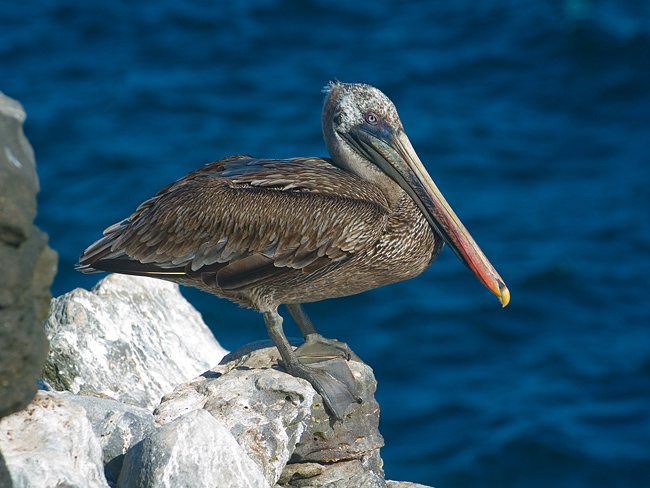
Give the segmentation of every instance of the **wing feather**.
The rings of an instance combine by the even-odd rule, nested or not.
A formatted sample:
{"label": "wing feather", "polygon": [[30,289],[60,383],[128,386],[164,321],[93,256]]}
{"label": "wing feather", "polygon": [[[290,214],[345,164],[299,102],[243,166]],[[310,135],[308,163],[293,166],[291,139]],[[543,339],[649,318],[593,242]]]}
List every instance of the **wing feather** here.
{"label": "wing feather", "polygon": [[325,158],[301,158],[286,160],[263,160],[242,156],[235,156],[206,165],[159,191],[154,197],[140,205],[129,218],[106,229],[102,238],[88,248],[81,256],[78,267],[85,272],[109,269],[118,272],[141,271],[153,276],[157,270],[167,275],[172,270],[182,270],[189,277],[216,283],[224,289],[240,289],[265,283],[288,271],[298,269],[311,273],[334,262],[343,260],[375,243],[384,232],[388,216],[388,205],[384,196],[377,187],[335,167]]}

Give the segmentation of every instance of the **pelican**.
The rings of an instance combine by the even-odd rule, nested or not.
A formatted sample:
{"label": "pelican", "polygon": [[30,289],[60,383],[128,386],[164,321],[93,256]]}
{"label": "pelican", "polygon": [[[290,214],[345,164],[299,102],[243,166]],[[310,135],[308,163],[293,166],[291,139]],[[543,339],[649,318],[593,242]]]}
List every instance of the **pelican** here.
{"label": "pelican", "polygon": [[[322,115],[323,135],[331,158],[304,157],[281,160],[238,155],[212,162],[161,189],[154,197],[142,203],[130,217],[107,228],[100,239],[83,251],[76,268],[85,273],[111,272],[152,277],[193,286],[262,313],[270,337],[278,349],[287,372],[310,382],[321,396],[329,415],[341,421],[352,401],[360,401],[351,371],[328,359],[349,359],[352,353],[344,343],[321,337],[300,304],[354,294],[418,276],[434,262],[445,242],[481,282],[506,306],[511,296],[505,284],[441,194],[418,157],[406,135],[394,105],[380,90],[366,84],[348,84],[335,81],[328,84]],[[296,321],[306,342],[294,351],[284,333],[278,307],[283,304]]]}

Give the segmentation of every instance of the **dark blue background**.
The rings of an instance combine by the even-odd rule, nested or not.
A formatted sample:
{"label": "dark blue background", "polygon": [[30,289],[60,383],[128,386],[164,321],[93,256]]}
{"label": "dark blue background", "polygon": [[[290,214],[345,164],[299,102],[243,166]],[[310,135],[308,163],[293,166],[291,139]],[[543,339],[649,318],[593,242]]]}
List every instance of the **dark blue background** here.
{"label": "dark blue background", "polygon": [[[99,277],[77,274],[72,268],[82,250],[161,187],[206,162],[238,153],[277,158],[326,154],[320,127],[321,89],[330,79],[375,84],[395,102],[409,137],[435,181],[507,283],[513,302],[504,310],[448,250],[419,278],[356,296],[309,305],[307,310],[324,335],[346,341],[376,372],[386,446],[382,451],[387,477],[446,487],[641,487],[650,484],[650,92],[650,8],[646,2],[604,0],[419,2],[258,0],[226,2],[140,1],[84,2],[55,0],[35,2],[0,2],[0,90],[22,102],[27,110],[26,132],[35,150],[41,183],[37,224],[49,233],[52,247],[60,253],[60,269],[52,289],[55,296],[79,286],[90,288]],[[232,349],[266,336],[261,316],[204,293],[185,291],[225,347]]]}

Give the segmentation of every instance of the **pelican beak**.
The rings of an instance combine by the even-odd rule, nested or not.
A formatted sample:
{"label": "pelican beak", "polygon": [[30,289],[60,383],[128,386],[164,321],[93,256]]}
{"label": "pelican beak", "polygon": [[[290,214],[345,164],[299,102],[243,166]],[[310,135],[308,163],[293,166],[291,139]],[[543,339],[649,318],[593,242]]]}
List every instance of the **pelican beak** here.
{"label": "pelican beak", "polygon": [[510,301],[510,293],[504,282],[449,205],[434,183],[417,155],[404,131],[384,126],[378,131],[360,129],[355,135],[358,149],[362,150],[366,156],[397,182],[413,199],[424,214],[432,228],[436,230],[457,256],[492,293],[496,295],[504,308]]}

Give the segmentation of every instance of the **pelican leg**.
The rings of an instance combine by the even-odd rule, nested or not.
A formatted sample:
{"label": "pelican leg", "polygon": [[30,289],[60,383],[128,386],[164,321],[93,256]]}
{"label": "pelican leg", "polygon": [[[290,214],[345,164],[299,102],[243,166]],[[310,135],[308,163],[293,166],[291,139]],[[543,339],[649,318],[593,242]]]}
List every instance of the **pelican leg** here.
{"label": "pelican leg", "polygon": [[[263,313],[268,333],[280,353],[286,369],[289,374],[307,380],[321,396],[328,412],[338,420],[342,420],[344,414],[350,404],[354,401],[359,401],[356,392],[356,386],[353,382],[353,391],[350,391],[350,386],[347,381],[339,379],[341,375],[341,363],[354,383],[351,373],[341,358],[318,360],[308,366],[302,363],[290,345],[283,331],[282,325],[283,320],[277,311],[268,311]],[[343,378],[347,377],[343,373]]]}
{"label": "pelican leg", "polygon": [[285,306],[290,314],[294,319],[298,325],[305,340],[309,334],[319,334],[309,318],[301,304],[297,303],[298,304],[286,304]]}

